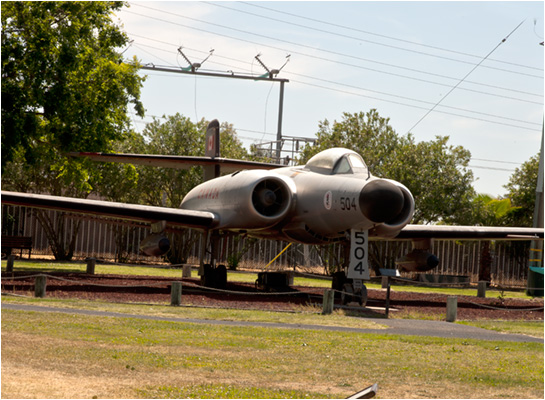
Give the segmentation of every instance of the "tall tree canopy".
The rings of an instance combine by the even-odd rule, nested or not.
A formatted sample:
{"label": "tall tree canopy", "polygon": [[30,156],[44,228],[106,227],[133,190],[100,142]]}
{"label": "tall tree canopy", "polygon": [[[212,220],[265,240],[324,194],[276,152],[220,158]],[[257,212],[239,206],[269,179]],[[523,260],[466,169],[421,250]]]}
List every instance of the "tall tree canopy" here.
{"label": "tall tree canopy", "polygon": [[47,146],[62,152],[74,150],[99,151],[108,149],[113,141],[122,139],[128,130],[129,122],[127,115],[128,103],[133,103],[137,115],[143,115],[144,110],[139,98],[142,79],[137,74],[137,63],[128,64],[123,62],[120,52],[129,39],[111,20],[112,12],[121,8],[124,2],[17,2],[1,2],[2,100],[1,104],[2,118],[2,167],[16,155],[24,156],[28,164],[39,160],[40,146]]}
{"label": "tall tree canopy", "polygon": [[[193,156],[204,156],[205,148],[205,133],[208,122],[203,119],[197,123],[191,122],[189,118],[178,113],[167,117],[164,122],[157,119],[147,125],[141,135],[136,134],[131,139],[121,143],[117,149],[121,152],[132,153]],[[134,191],[132,198],[117,198],[118,201],[126,201],[161,206],[178,207],[186,193],[197,185],[202,182],[203,176],[201,167],[194,167],[188,170],[142,166],[137,166],[138,180],[138,189]],[[220,125],[220,153],[222,157],[242,159],[247,159],[248,155],[231,124],[225,122]]]}
{"label": "tall tree canopy", "polygon": [[[109,151],[115,141],[124,140],[130,132],[130,120],[127,115],[129,103],[134,106],[136,114],[143,116],[144,110],[139,98],[142,78],[137,75],[138,67],[136,61],[129,64],[123,62],[121,51],[128,41],[127,37],[112,21],[112,12],[124,6],[123,2],[17,2],[1,2],[1,52],[2,56],[1,107],[2,187],[8,189],[29,192],[48,192],[52,194],[85,197],[109,174],[123,184],[135,182],[134,170],[127,166],[113,167],[94,165],[87,160],[71,159],[64,154],[69,151]],[[47,213],[36,211],[38,219],[46,232],[56,259],[71,259],[79,223],[72,228],[65,227],[63,215],[52,221]]]}
{"label": "tall tree canopy", "polygon": [[508,183],[504,186],[508,192],[506,195],[511,201],[514,206],[519,207],[513,218],[512,224],[515,226],[532,226],[533,222],[533,217],[535,206],[540,154],[540,152],[518,167],[510,178]]}
{"label": "tall tree canopy", "polygon": [[416,203],[416,210],[413,223],[429,223],[442,221],[449,223],[467,223],[467,217],[474,191],[472,185],[473,175],[468,167],[470,152],[462,147],[449,145],[447,137],[437,136],[435,140],[424,142],[415,142],[413,135],[399,136],[389,124],[389,119],[381,117],[374,108],[365,113],[361,112],[352,114],[344,112],[342,121],[335,121],[332,125],[326,120],[320,123],[316,144],[305,148],[302,154],[302,161],[306,162],[310,157],[322,150],[333,147],[346,147],[361,154],[373,174],[377,176],[396,180],[406,185],[414,195]]}

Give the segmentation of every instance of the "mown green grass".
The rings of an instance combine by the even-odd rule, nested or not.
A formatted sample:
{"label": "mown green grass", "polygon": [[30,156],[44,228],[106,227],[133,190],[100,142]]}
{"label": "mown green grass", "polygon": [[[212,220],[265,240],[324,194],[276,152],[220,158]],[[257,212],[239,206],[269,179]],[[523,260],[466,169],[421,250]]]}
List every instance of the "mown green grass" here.
{"label": "mown green grass", "polygon": [[291,390],[271,389],[255,387],[241,387],[233,385],[215,384],[201,384],[197,385],[189,385],[180,387],[164,386],[136,390],[138,397],[145,398],[178,399],[182,398],[197,399],[209,398],[214,399],[292,399],[296,398],[300,399],[309,398],[313,399],[318,398],[327,398],[320,393],[306,392],[298,390]]}
{"label": "mown green grass", "polygon": [[352,317],[342,310],[336,310],[330,315],[321,315],[321,309],[310,307],[302,307],[299,312],[282,312],[234,309],[230,309],[195,307],[174,307],[163,304],[150,304],[110,303],[103,301],[90,301],[78,299],[67,299],[22,297],[2,296],[3,303],[38,305],[41,306],[80,309],[142,315],[148,315],[164,317],[201,319],[208,320],[239,321],[277,323],[285,323],[319,325],[367,329],[385,329],[385,326],[362,318]]}
{"label": "mown green grass", "polygon": [[[224,398],[261,397],[282,398],[309,397],[343,398],[377,381],[381,398],[425,397],[430,398],[543,398],[543,345],[538,343],[518,343],[423,337],[348,333],[276,328],[216,326],[212,325],[154,321],[131,318],[117,318],[2,310],[2,360],[3,368],[2,397],[17,397],[17,386],[12,382],[29,374],[33,376],[38,393],[26,393],[27,397],[69,397],[74,389],[51,381],[50,376],[69,376],[87,383],[88,390],[77,397],[146,397],[161,398],[185,397]],[[37,371],[44,368],[48,373],[42,379]],[[115,387],[107,385],[112,378],[116,383]]]}
{"label": "mown green grass", "polygon": [[544,321],[484,321],[459,321],[456,323],[473,326],[505,333],[521,334],[535,337],[544,338]]}
{"label": "mown green grass", "polygon": [[[154,267],[134,265],[116,265],[96,264],[95,274],[111,274],[145,276],[153,276],[180,279],[182,275],[181,269],[165,267]],[[33,261],[17,260],[15,266],[16,271],[26,271],[30,273],[49,272],[82,273],[86,271],[86,263],[73,263],[50,261]],[[398,283],[392,281],[392,291],[402,291],[424,293],[430,293],[476,297],[477,288],[441,288],[425,287]],[[328,280],[307,277],[294,277],[294,285],[299,286],[330,288],[332,283]],[[256,283],[257,272],[228,271],[228,282]],[[487,290],[486,297],[491,298],[509,298],[532,299],[522,291],[509,291]],[[381,284],[369,282],[365,285],[370,289],[381,289]],[[192,278],[198,278],[197,270],[192,269]],[[6,260],[1,263],[3,273],[5,273]]]}

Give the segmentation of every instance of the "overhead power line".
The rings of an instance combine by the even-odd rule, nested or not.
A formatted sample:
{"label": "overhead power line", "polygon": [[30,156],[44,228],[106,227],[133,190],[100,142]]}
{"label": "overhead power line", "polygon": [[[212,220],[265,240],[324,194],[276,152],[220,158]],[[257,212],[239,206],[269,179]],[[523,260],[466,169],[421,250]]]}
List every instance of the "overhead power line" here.
{"label": "overhead power line", "polygon": [[[466,88],[458,88],[462,90],[485,95],[534,104],[542,105],[542,102],[522,99],[516,97],[508,96]],[[372,70],[368,68],[362,68],[381,73],[424,82],[444,87],[452,88],[451,85],[439,83],[437,82],[390,73],[378,70]],[[543,98],[543,94],[537,94],[513,89],[473,82],[473,84],[508,91],[515,92],[536,97]],[[129,35],[171,46],[176,46],[175,44],[162,41],[147,37],[134,33],[129,33]],[[233,61],[247,64],[247,61],[244,61],[224,56],[217,56],[219,57]],[[159,49],[152,46],[147,46],[165,52],[171,52],[172,50]],[[272,47],[267,45],[251,42],[252,43],[267,47]],[[458,80],[459,79],[445,76],[442,77],[454,80],[454,79]],[[329,62],[335,63],[335,61],[324,59]],[[353,67],[361,68],[363,67],[354,65]],[[192,49],[194,51],[200,52],[205,53],[198,50]],[[308,77],[312,79],[318,79],[320,78]],[[215,63],[219,65],[226,65],[219,63]],[[163,61],[168,64],[168,61],[161,60]],[[205,31],[209,33],[214,33],[209,31]],[[242,39],[236,39],[239,40],[246,41]],[[465,83],[469,83],[467,79]],[[293,74],[293,72],[287,72]],[[146,46],[141,44],[140,44],[142,46]]]}
{"label": "overhead power line", "polygon": [[410,128],[408,132],[410,132],[424,119],[432,112],[434,111],[437,106],[457,88],[464,80],[484,62],[490,55],[514,33],[524,22],[524,20],[521,22],[501,41],[476,65],[452,88],[423,116]]}
{"label": "overhead power line", "polygon": [[[273,37],[228,26],[182,15],[147,6],[137,3],[130,3],[133,5],[182,18],[196,22],[214,26],[245,34],[285,43],[317,51],[324,52],[358,60],[385,65],[394,68],[405,69],[425,74],[429,74],[429,72],[403,67],[397,65],[389,64],[352,55],[338,52],[331,50],[326,50],[286,40],[283,40]],[[512,73],[542,79],[544,77],[535,75],[514,71],[490,67],[486,67],[488,68],[500,70],[504,72]],[[125,11],[127,12],[142,15],[131,11]],[[144,17],[154,18],[154,17],[143,15]]]}
{"label": "overhead power line", "polygon": [[468,165],[468,167],[472,168],[476,168],[483,169],[499,171],[510,172],[515,172],[515,170],[514,169],[498,168],[494,167],[490,167],[474,165]]}
{"label": "overhead power line", "polygon": [[[288,71],[285,73],[306,78],[321,82],[363,91],[397,98],[411,101],[423,104],[428,104],[433,105],[434,103],[404,96],[377,91],[370,89],[342,83],[309,76]],[[355,96],[362,97],[424,110],[428,110],[428,108],[393,100],[372,96],[368,94],[357,93],[345,90],[333,88],[325,86],[292,79],[292,82],[324,89],[341,93],[351,94]],[[486,113],[456,107],[440,105],[443,108],[486,116],[501,119],[508,121],[518,122],[530,125],[535,125],[536,128],[542,125],[535,123],[513,118]],[[537,129],[494,121],[488,119],[478,118],[451,112],[443,111],[438,112],[445,114],[497,124],[535,131],[537,131]],[[243,61],[219,55],[216,55],[216,58],[225,58],[229,60],[242,63],[247,63]],[[233,67],[227,64],[223,64],[213,60],[213,63],[228,67]],[[160,42],[173,46],[175,45],[164,42]],[[163,51],[168,51],[170,50],[156,49]],[[189,49],[198,52],[200,50]],[[148,38],[150,41],[155,39]]]}
{"label": "overhead power line", "polygon": [[[475,58],[481,58],[482,56],[431,45],[390,36],[373,32],[367,31],[357,28],[322,20],[317,19],[267,7],[260,4],[245,2],[243,1],[239,3],[249,6],[262,9],[269,11],[302,19],[334,27],[383,38],[413,45],[432,49]],[[506,61],[488,58],[492,61],[504,64],[541,71],[544,70],[540,67],[534,67]],[[419,53],[421,53],[413,50],[396,47],[401,50],[413,51]],[[434,57],[441,57],[426,53],[422,53]],[[218,4],[207,2],[207,3],[219,6]],[[328,33],[337,34],[337,32],[331,32]],[[264,16],[260,16],[264,18],[271,18]],[[374,43],[380,45],[385,45],[380,43]],[[287,22],[285,23],[292,24],[292,22]],[[227,8],[223,4],[222,7]],[[240,10],[236,11],[245,12]],[[362,40],[359,37],[358,40]]]}
{"label": "overhead power line", "polygon": [[[353,64],[315,55],[302,52],[291,49],[282,48],[232,36],[223,34],[219,34],[208,30],[187,25],[177,22],[170,21],[160,18],[133,12],[131,11],[125,11],[125,12],[171,24],[202,32],[213,34],[221,37],[261,46],[266,47],[288,53],[295,54],[331,63],[374,72],[402,78],[436,85],[451,88],[451,85],[436,82],[421,78],[413,77],[386,71],[362,66],[363,65]],[[470,92],[501,97],[513,100],[541,105],[543,103],[513,97],[500,95],[472,89],[459,87],[461,88],[458,89]],[[391,66],[396,68],[407,69],[399,66]],[[443,78],[453,79],[457,78],[445,77]],[[188,17],[180,16],[184,18],[190,18]],[[391,65],[383,63],[385,65]]]}

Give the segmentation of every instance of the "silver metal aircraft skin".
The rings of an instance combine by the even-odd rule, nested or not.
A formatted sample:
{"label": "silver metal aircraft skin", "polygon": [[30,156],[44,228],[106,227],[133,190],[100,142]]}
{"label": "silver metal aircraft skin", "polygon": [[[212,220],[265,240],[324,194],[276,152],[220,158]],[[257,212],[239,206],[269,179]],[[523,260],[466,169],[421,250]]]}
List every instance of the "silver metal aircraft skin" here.
{"label": "silver metal aircraft skin", "polygon": [[[206,157],[164,156],[154,155],[89,153],[71,153],[70,156],[90,158],[95,161],[130,163],[185,169],[198,165],[203,167],[206,181],[192,189],[185,197],[179,209],[44,195],[2,191],[2,203],[49,209],[114,218],[128,221],[161,222],[153,235],[144,240],[140,248],[148,255],[162,255],[168,248],[166,238],[160,233],[170,226],[181,226],[200,229],[209,234],[211,245],[219,232],[241,233],[257,237],[283,240],[308,244],[324,244],[336,241],[348,241],[352,249],[368,238],[400,238],[413,240],[415,249],[401,260],[398,266],[406,271],[427,271],[438,265],[438,258],[427,252],[432,238],[455,239],[478,239],[529,240],[543,237],[543,228],[514,228],[494,227],[410,225],[416,202],[407,187],[396,181],[374,177],[359,154],[349,149],[339,148],[328,149],[312,157],[306,165],[293,167],[219,158],[219,122],[215,120],[209,124],[206,134]],[[225,171],[235,171],[227,175],[218,177],[220,166]],[[357,232],[366,232],[365,239]],[[366,248],[359,253],[367,252]]]}
{"label": "silver metal aircraft skin", "polygon": [[374,236],[395,237],[410,221],[414,212],[414,200],[410,192],[404,185],[391,180],[377,178],[371,175],[361,157],[354,151],[341,148],[332,148],[324,151],[311,158],[305,166],[279,168],[272,170],[243,170],[207,181],[197,186],[187,194],[181,204],[180,209],[176,209],[44,195],[2,192],[2,203],[26,205],[31,207],[46,208],[125,219],[151,222],[164,221],[172,225],[181,225],[208,231],[231,231],[261,237],[311,244],[321,244],[346,239],[347,233],[352,229],[370,230]]}
{"label": "silver metal aircraft skin", "polygon": [[[348,239],[351,230],[368,230],[370,238],[395,238],[413,240],[416,249],[399,262],[398,267],[407,271],[427,271],[438,265],[438,259],[427,251],[433,238],[458,239],[530,240],[543,238],[543,228],[533,228],[423,225],[409,225],[414,212],[415,203],[410,191],[398,182],[372,176],[359,154],[347,149],[333,148],[317,154],[304,166],[278,168],[271,170],[257,169],[243,170],[204,182],[189,192],[178,209],[36,194],[2,191],[1,203],[48,209],[55,209],[75,213],[151,223],[164,220],[166,226],[180,226],[200,229],[206,232],[230,231],[265,238],[278,239],[309,244],[321,244]],[[168,249],[159,230],[143,242],[142,248],[148,255],[161,255]],[[180,162],[181,157],[176,162],[186,169],[191,160]],[[108,161],[122,162],[112,154]],[[229,160],[230,166],[235,165],[235,160]],[[210,165],[216,162],[212,159],[208,159]]]}
{"label": "silver metal aircraft skin", "polygon": [[350,229],[370,230],[372,235],[388,238],[394,237],[411,221],[414,211],[414,200],[409,190],[401,183],[372,176],[360,155],[350,149],[332,148],[315,155],[305,166],[287,167],[270,170],[248,170],[240,171],[202,183],[189,192],[181,203],[181,209],[203,211],[213,213],[217,219],[213,229],[228,230],[260,237],[310,244],[322,244],[345,239]]}

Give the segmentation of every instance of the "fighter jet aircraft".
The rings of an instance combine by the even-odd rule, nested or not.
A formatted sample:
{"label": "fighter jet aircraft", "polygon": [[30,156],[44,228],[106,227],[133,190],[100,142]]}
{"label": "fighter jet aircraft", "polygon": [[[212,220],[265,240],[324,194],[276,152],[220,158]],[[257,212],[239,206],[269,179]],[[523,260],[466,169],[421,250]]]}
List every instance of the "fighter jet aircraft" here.
{"label": "fighter jet aircraft", "polygon": [[[362,282],[370,279],[367,261],[368,241],[370,237],[420,239],[424,241],[400,263],[403,269],[413,271],[426,271],[438,266],[438,258],[427,252],[429,241],[436,234],[443,238],[488,238],[499,239],[516,238],[530,240],[537,237],[543,238],[543,229],[519,228],[442,227],[409,225],[415,211],[415,201],[409,189],[399,182],[373,176],[360,155],[351,150],[343,148],[331,148],[315,155],[305,165],[292,167],[265,166],[272,169],[246,169],[210,179],[192,189],[184,198],[179,209],[175,209],[32,194],[2,192],[2,203],[63,210],[77,213],[94,214],[129,220],[160,222],[157,233],[147,238],[142,245],[143,252],[150,255],[164,254],[169,248],[168,240],[161,232],[169,225],[179,225],[199,229],[206,233],[211,249],[211,258],[203,272],[205,281],[219,283],[226,280],[225,267],[216,266],[216,245],[220,236],[226,234],[245,234],[255,237],[310,244],[324,244],[341,241],[350,242],[350,264],[341,283],[343,289],[355,295],[360,303],[366,303],[366,289]],[[201,164],[236,166],[235,160],[217,159],[213,149],[213,156],[198,159]],[[123,162],[117,155],[81,154],[97,160]],[[186,166],[194,164],[195,160],[171,157],[169,162]],[[219,122],[212,121],[207,132],[219,139]],[[132,159],[142,163],[149,163],[149,157],[132,155]],[[244,162],[251,168],[258,168],[255,164]],[[215,147],[208,139],[209,147]],[[204,253],[200,261],[204,264]]]}

